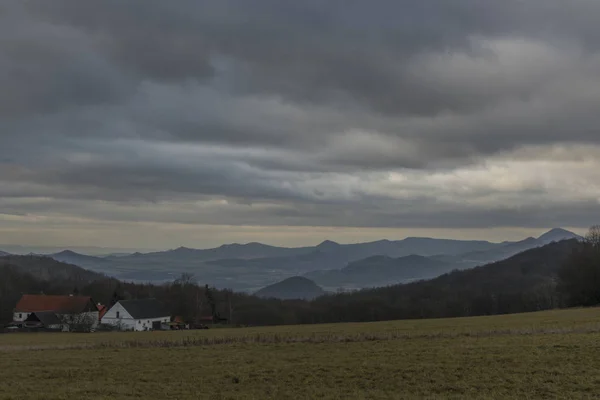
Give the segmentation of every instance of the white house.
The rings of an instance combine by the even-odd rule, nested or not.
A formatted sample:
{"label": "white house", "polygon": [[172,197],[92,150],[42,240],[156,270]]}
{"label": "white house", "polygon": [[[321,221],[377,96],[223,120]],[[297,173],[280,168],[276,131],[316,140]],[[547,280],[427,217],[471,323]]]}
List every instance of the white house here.
{"label": "white house", "polygon": [[166,311],[164,311],[164,307],[162,303],[156,299],[150,298],[151,299],[127,300],[122,300],[113,305],[104,315],[101,320],[102,324],[117,326],[120,330],[130,330],[139,331],[158,330],[162,329],[162,325],[170,323],[170,314]]}
{"label": "white house", "polygon": [[13,317],[13,322],[23,325],[33,324],[47,327],[51,324],[53,328],[60,324],[55,321],[60,320],[62,325],[68,326],[64,330],[75,329],[80,329],[85,326],[90,329],[94,329],[98,325],[99,319],[99,312],[95,302],[88,296],[77,296],[71,295],[67,296],[53,295],[32,295],[26,294],[21,297],[14,310]]}

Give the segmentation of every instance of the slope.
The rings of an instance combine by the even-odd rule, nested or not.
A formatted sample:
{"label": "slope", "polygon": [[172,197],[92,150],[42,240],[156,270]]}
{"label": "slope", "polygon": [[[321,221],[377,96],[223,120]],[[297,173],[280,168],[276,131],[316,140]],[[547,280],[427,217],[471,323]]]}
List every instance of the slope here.
{"label": "slope", "polygon": [[256,292],[255,296],[262,298],[274,298],[286,300],[296,299],[311,300],[325,294],[326,292],[312,281],[303,277],[292,277],[266,287]]}
{"label": "slope", "polygon": [[64,251],[50,255],[48,256],[57,261],[70,264],[75,265],[89,269],[95,270],[101,268],[110,264],[110,260],[100,257],[86,255],[74,252],[70,250],[64,250]]}
{"label": "slope", "polygon": [[565,240],[581,240],[582,237],[574,233],[561,228],[555,228],[547,232],[537,238],[531,237],[515,242],[504,242],[493,248],[483,251],[477,251],[453,256],[451,255],[440,255],[433,258],[438,260],[455,263],[463,268],[472,267],[505,259],[527,250],[539,247],[555,242],[559,242]]}
{"label": "slope", "polygon": [[403,257],[395,258],[384,256],[374,256],[361,260],[353,262],[340,270],[322,271],[313,271],[304,275],[308,278],[312,279],[319,285],[329,288],[361,288],[383,286],[416,280],[433,278],[454,269],[456,265],[445,262],[417,255]]}
{"label": "slope", "polygon": [[[330,296],[317,299],[314,308],[322,310],[320,317],[322,321],[335,318],[342,321],[366,321],[388,319],[429,318],[499,314],[542,310],[558,307],[563,302],[555,287],[558,269],[575,248],[581,245],[577,240],[566,240],[529,250],[502,261],[464,271],[454,271],[431,280]],[[335,310],[336,315],[330,315],[331,310]]]}
{"label": "slope", "polygon": [[54,260],[50,257],[42,256],[19,256],[12,255],[8,256],[0,257],[0,265],[12,267],[20,272],[29,274],[39,280],[66,280],[80,282],[91,282],[96,280],[107,279],[104,275],[84,269],[78,266],[69,264]]}

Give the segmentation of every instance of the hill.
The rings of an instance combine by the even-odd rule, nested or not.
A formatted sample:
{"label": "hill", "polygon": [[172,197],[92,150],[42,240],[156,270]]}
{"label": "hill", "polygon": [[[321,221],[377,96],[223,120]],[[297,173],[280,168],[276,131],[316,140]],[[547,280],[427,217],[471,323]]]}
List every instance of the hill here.
{"label": "hill", "polygon": [[57,261],[82,267],[93,270],[102,269],[103,266],[108,266],[111,262],[105,258],[93,256],[86,255],[78,253],[68,250],[64,250],[64,251],[47,256]]}
{"label": "hill", "polygon": [[[476,268],[448,273],[431,280],[365,290],[320,298],[315,301],[314,307],[322,310],[321,321],[368,321],[384,319],[431,318],[502,314],[557,308],[563,304],[563,300],[556,290],[557,273],[561,265],[580,244],[577,240],[567,240],[528,250],[505,260]],[[327,310],[335,310],[335,314]]]}
{"label": "hill", "polygon": [[593,399],[600,388],[597,372],[598,320],[597,309],[589,308],[500,316],[429,320],[280,327],[227,328],[205,331],[167,331],[142,334],[136,332],[75,334],[0,335],[0,381],[4,382],[2,396],[7,399],[132,399],[131,392],[138,398],[153,399],[170,397],[180,400],[239,398],[272,400],[287,399],[455,399]]}
{"label": "hill", "polygon": [[76,288],[82,288],[95,282],[108,282],[107,278],[100,274],[80,268],[80,267],[59,262],[48,257],[38,256],[6,256],[0,258],[0,323],[12,321],[12,310],[23,293],[69,294]]}
{"label": "hill", "polygon": [[454,264],[418,255],[413,255],[404,257],[394,258],[383,256],[374,256],[350,263],[345,267],[339,270],[323,271],[314,271],[307,273],[305,277],[312,279],[321,286],[333,289],[338,288],[362,288],[384,286],[416,280],[433,278],[456,268]]}
{"label": "hill", "polygon": [[[233,244],[202,250],[184,247],[162,252],[140,253],[102,257],[94,257],[67,250],[51,255],[54,259],[75,265],[125,281],[162,283],[171,282],[183,273],[190,273],[201,282],[208,282],[218,288],[224,288],[251,293],[271,283],[295,276],[304,276],[329,289],[350,289],[388,285],[415,280],[431,278],[454,269],[465,269],[504,259],[526,250],[544,245],[549,242],[578,236],[563,229],[554,229],[536,238],[530,238],[516,242],[492,243],[485,241],[454,240],[412,237],[397,241],[385,240],[364,243],[342,244],[327,240],[316,246],[291,248],[271,246],[259,243]],[[415,256],[426,257],[431,265],[422,267],[417,266],[411,269],[411,265],[402,265],[401,258]],[[364,273],[343,270],[355,262],[364,265]],[[379,260],[371,257],[385,257]],[[389,264],[384,267],[379,262]]]}
{"label": "hill", "polygon": [[167,251],[146,253],[136,253],[129,255],[114,257],[106,257],[110,260],[117,258],[121,261],[133,260],[138,261],[141,259],[152,261],[159,260],[180,260],[209,261],[221,259],[247,259],[290,256],[309,252],[311,248],[291,248],[277,247],[254,242],[245,244],[229,244],[210,249],[195,249],[183,247]]}
{"label": "hill", "polygon": [[0,257],[0,265],[12,267],[20,272],[29,274],[39,280],[44,280],[48,281],[55,280],[64,280],[84,282],[90,282],[102,279],[106,279],[106,276],[92,271],[87,270],[78,266],[61,262],[45,256],[22,256],[11,255]]}
{"label": "hill", "polygon": [[[301,277],[295,277],[258,291],[255,296],[224,290],[212,290],[218,312],[223,316],[232,318],[234,324],[251,325],[268,325],[345,322],[488,315],[541,310],[560,307],[566,303],[556,289],[557,271],[564,261],[576,249],[582,246],[577,240],[567,240],[532,249],[501,261],[471,269],[447,273],[434,279],[346,293],[323,295],[311,302],[279,300],[273,297],[288,298],[312,298],[323,294],[323,290],[312,281]],[[11,257],[0,258],[0,323],[11,316],[12,309],[21,293],[69,294],[76,288],[82,294],[90,295],[99,302],[108,303],[116,295],[122,298],[137,298],[154,297],[163,301],[173,315],[193,318],[209,313],[208,302],[197,301],[206,297],[205,288],[192,282],[161,285],[127,283],[107,278],[102,275],[44,257]],[[396,259],[382,258],[371,264],[383,271],[398,267]],[[363,268],[360,263],[351,266],[348,273],[362,273]],[[412,256],[412,266],[421,261],[425,267],[429,260]]]}
{"label": "hill", "polygon": [[460,265],[464,268],[477,266],[505,259],[527,250],[539,247],[555,242],[566,240],[582,240],[582,237],[572,232],[559,228],[555,228],[545,233],[537,238],[531,237],[515,242],[505,242],[487,250],[470,252],[458,255],[440,255],[433,258]]}
{"label": "hill", "polygon": [[266,287],[256,292],[255,295],[261,298],[275,298],[285,300],[299,299],[306,300],[312,300],[327,293],[312,281],[303,277],[291,277],[275,284]]}
{"label": "hill", "polygon": [[568,240],[572,239],[581,240],[584,238],[583,237],[567,230],[560,228],[554,228],[537,238],[538,241],[542,243],[547,244],[554,242],[558,242],[564,240]]}

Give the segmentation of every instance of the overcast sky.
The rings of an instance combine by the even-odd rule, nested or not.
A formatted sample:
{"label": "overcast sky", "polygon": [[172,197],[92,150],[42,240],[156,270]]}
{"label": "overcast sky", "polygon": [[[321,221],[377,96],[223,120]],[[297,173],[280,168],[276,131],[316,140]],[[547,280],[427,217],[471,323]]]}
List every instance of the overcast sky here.
{"label": "overcast sky", "polygon": [[409,235],[500,240],[521,238],[558,225],[581,230],[600,219],[600,2],[596,0],[423,0],[300,0],[128,0],[83,1],[79,0],[3,0],[0,7],[0,244],[91,245],[134,248],[207,247],[223,243],[258,241],[282,245],[313,244],[327,238],[344,242],[404,237]]}

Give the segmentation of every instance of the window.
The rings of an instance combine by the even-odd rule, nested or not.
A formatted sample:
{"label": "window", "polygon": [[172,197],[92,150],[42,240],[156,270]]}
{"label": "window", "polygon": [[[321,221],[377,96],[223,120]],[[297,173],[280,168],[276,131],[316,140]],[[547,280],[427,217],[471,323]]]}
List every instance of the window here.
{"label": "window", "polygon": [[22,319],[22,315],[21,312],[19,315],[19,319]]}
{"label": "window", "polygon": [[116,317],[117,319],[120,318],[120,313],[118,310],[116,313]]}
{"label": "window", "polygon": [[138,324],[141,324],[141,320],[138,320]]}

